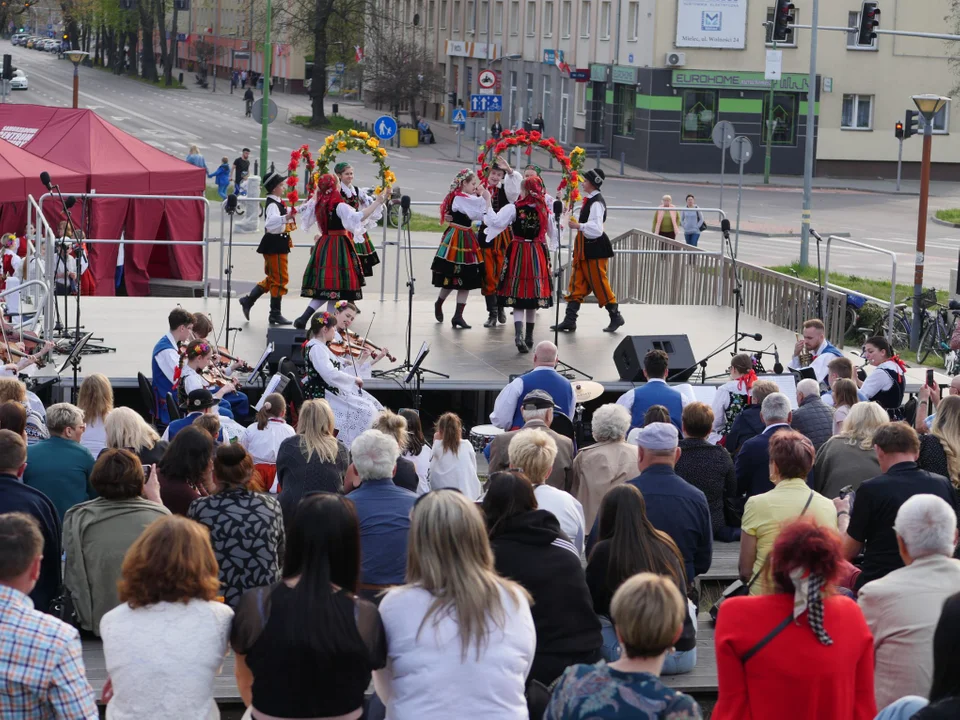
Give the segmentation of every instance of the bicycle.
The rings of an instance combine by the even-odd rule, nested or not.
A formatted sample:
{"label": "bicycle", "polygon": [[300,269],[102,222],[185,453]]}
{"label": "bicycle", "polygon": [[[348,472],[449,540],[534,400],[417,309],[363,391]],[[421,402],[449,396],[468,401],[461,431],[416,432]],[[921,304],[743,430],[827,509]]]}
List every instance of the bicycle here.
{"label": "bicycle", "polygon": [[945,362],[948,355],[951,351],[950,342],[957,320],[957,316],[960,312],[960,308],[947,307],[937,302],[937,309],[935,319],[929,322],[920,340],[917,357],[919,363],[924,363],[931,352],[939,359]]}

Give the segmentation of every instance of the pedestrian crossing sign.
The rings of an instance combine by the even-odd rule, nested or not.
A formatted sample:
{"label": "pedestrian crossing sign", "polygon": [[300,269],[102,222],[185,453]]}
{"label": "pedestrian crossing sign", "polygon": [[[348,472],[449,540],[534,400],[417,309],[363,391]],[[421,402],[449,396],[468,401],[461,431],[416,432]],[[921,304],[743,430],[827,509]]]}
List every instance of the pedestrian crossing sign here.
{"label": "pedestrian crossing sign", "polygon": [[453,114],[452,120],[454,124],[465,125],[467,116],[465,108],[455,108]]}

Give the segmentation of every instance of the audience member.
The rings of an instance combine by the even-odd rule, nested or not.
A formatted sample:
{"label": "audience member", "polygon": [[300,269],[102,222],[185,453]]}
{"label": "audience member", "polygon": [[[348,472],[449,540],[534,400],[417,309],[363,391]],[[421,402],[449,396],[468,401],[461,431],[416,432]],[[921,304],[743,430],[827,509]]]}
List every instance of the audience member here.
{"label": "audience member", "polygon": [[626,580],[613,597],[611,610],[618,642],[624,648],[624,656],[611,664],[577,665],[567,670],[554,690],[543,720],[633,720],[644,715],[649,718],[668,718],[672,720],[698,720],[701,716],[700,708],[691,697],[667,687],[658,679],[665,662],[682,631],[687,614],[686,599],[669,577],[652,573],[640,573]]}
{"label": "audience member", "polygon": [[609,490],[625,482],[635,476],[638,457],[637,445],[625,442],[630,423],[630,415],[626,409],[616,404],[605,404],[595,410],[591,422],[591,432],[596,444],[581,449],[574,460],[572,470],[572,482],[569,492],[582,504],[586,526],[592,528],[602,500]]}
{"label": "audience member", "polygon": [[449,720],[452,714],[465,718],[523,718],[528,716],[524,689],[535,657],[536,635],[530,608],[530,597],[521,586],[497,575],[481,511],[462,493],[446,490],[424,494],[412,510],[406,584],[387,593],[379,607],[387,639],[387,667],[374,673],[375,689],[392,720]]}
{"label": "audience member", "polygon": [[23,483],[39,490],[49,497],[56,507],[61,521],[67,510],[77,504],[97,497],[88,480],[94,464],[94,458],[87,449],[80,444],[85,428],[82,410],[68,403],[51,405],[47,412],[47,424],[50,437],[28,448],[27,467],[23,475]]}
{"label": "audience member", "polygon": [[877,706],[881,708],[906,695],[927,696],[933,675],[933,656],[931,652],[935,628],[945,601],[960,590],[960,561],[952,558],[957,542],[957,516],[953,508],[938,496],[920,494],[904,501],[897,513],[894,528],[903,567],[864,585],[859,592],[858,601],[873,636],[875,652],[875,686]]}
{"label": "audience member", "polygon": [[[935,413],[941,400],[939,387],[932,388],[925,384],[920,387],[918,394],[918,406],[915,418],[915,428],[919,434],[929,432],[935,417]],[[948,396],[955,396],[960,395],[960,375],[955,375],[952,379],[948,389]]]}
{"label": "audience member", "polygon": [[891,418],[898,418],[905,391],[906,366],[895,353],[888,340],[882,336],[875,336],[867,339],[863,347],[865,357],[873,369],[861,386],[861,390],[866,399],[876,402],[887,411]]}
{"label": "audience member", "polygon": [[27,441],[27,435],[26,431],[27,421],[27,411],[25,407],[19,403],[12,401],[0,402],[0,429],[4,429],[9,430],[22,437]]}
{"label": "audience member", "polygon": [[[856,374],[851,360],[844,356],[842,357],[834,357],[827,365],[828,372],[827,381],[828,390],[822,393],[822,398],[825,404],[830,405],[834,405],[834,399],[832,394],[832,390],[837,380],[842,379],[853,380],[856,386]],[[856,393],[858,401],[863,402],[867,401],[867,398],[858,388]]]}
{"label": "audience member", "polygon": [[219,445],[223,441],[223,437],[220,416],[212,414],[203,414],[193,419],[192,426],[202,429],[208,434],[215,445]]}
{"label": "audience member", "polygon": [[882,474],[860,484],[851,510],[850,497],[834,501],[838,511],[840,531],[845,533],[843,537],[843,551],[846,558],[851,561],[863,551],[862,572],[857,581],[856,589],[903,566],[894,529],[896,515],[901,505],[911,496],[925,493],[935,495],[943,499],[956,511],[955,491],[946,478],[920,469],[916,462],[919,452],[919,440],[915,431],[904,422],[888,423],[876,431],[873,441]]}
{"label": "audience member", "polygon": [[472,444],[462,438],[462,422],[457,414],[450,412],[444,414],[437,420],[429,472],[429,485],[431,490],[446,488],[456,488],[471,500],[478,500],[482,490],[477,473],[476,456]]}
{"label": "audience member", "polygon": [[[163,434],[163,440],[171,442],[182,429],[192,426],[197,419],[205,415],[219,416],[219,401],[206,388],[199,388],[188,393],[185,408],[185,414],[180,418],[170,422]],[[221,439],[218,434],[215,439]]]}
{"label": "audience member", "polygon": [[643,359],[643,373],[646,379],[645,383],[625,393],[618,398],[617,403],[631,412],[631,428],[643,427],[643,416],[651,405],[662,405],[667,408],[673,424],[679,429],[683,406],[687,403],[684,396],[676,389],[667,385],[666,380],[669,374],[669,356],[663,350],[650,350]]}
{"label": "audience member", "polygon": [[124,720],[139,718],[216,718],[219,714],[214,697],[213,684],[225,657],[234,612],[230,607],[216,600],[219,590],[217,565],[206,528],[183,517],[169,516],[154,521],[133,544],[124,559],[118,593],[121,604],[103,616],[100,625],[105,663],[112,692],[108,707],[109,717]]}
{"label": "audience member", "polygon": [[197,498],[189,506],[186,516],[207,527],[219,570],[220,594],[231,608],[236,608],[242,595],[249,589],[272,584],[279,580],[285,541],[283,518],[279,502],[271,495],[251,490],[256,470],[253,459],[243,447],[236,443],[218,447],[214,455],[213,475],[217,489],[214,494]]}
{"label": "audience member", "polygon": [[955,488],[960,486],[960,396],[948,396],[941,401],[929,432],[920,435],[920,450],[917,464],[922,469],[948,478]]}
{"label": "audience member", "polygon": [[555,370],[558,360],[558,349],[551,341],[541,341],[534,349],[532,370],[514,379],[500,392],[495,402],[494,409],[490,416],[491,423],[505,430],[517,429],[523,425],[521,410],[522,400],[531,390],[538,389],[546,391],[554,400],[559,411],[572,420],[576,406],[573,387],[569,380]]}
{"label": "audience member", "polygon": [[823,720],[827,719],[872,720],[877,712],[873,694],[873,642],[862,613],[853,600],[833,592],[833,584],[841,568],[842,557],[838,540],[833,531],[815,524],[812,519],[793,522],[781,531],[772,551],[771,568],[775,591],[772,595],[728,598],[721,606],[715,630],[719,695],[711,720],[734,720],[789,717],[793,720]]}
{"label": "audience member", "polygon": [[236,678],[241,697],[256,718],[361,718],[365,693],[370,683],[372,671],[383,667],[386,657],[386,642],[382,623],[375,605],[356,597],[361,555],[357,515],[350,500],[331,493],[317,493],[306,498],[298,505],[293,522],[288,527],[289,537],[281,582],[246,592],[240,602],[231,633],[231,644],[236,656]]}
{"label": "audience member", "polygon": [[297,426],[297,435],[282,441],[277,458],[277,480],[280,487],[279,499],[283,512],[285,526],[289,527],[300,501],[308,495],[318,492],[342,493],[345,475],[350,462],[349,451],[343,443],[336,438],[334,415],[328,403],[324,399],[306,400],[300,407]]}
{"label": "audience member", "polygon": [[808,517],[831,531],[837,531],[837,511],[832,502],[808,487],[805,479],[814,463],[815,452],[810,439],[794,430],[785,430],[774,435],[769,442],[770,479],[774,486],[771,491],[747,499],[743,516],[739,563],[740,579],[746,583],[753,580],[748,592],[754,595],[767,594],[774,591],[771,572],[767,566],[769,555],[783,527],[800,516]]}
{"label": "audience member", "polygon": [[768,395],[779,392],[779,386],[771,380],[757,380],[752,387],[750,395],[750,403],[738,414],[726,436],[723,445],[735,457],[746,441],[762,433],[766,425],[761,416],[761,406],[763,401]]}
{"label": "audience member", "polygon": [[830,499],[838,498],[842,489],[848,485],[855,490],[865,481],[880,474],[880,466],[873,448],[873,436],[878,429],[889,423],[889,416],[878,404],[871,402],[859,402],[852,408],[840,432],[825,443],[817,453],[813,473],[815,490]]}
{"label": "audience member", "polygon": [[767,396],[763,401],[761,407],[761,416],[766,426],[763,432],[743,443],[735,459],[735,470],[737,478],[737,496],[753,496],[765,493],[773,488],[769,475],[769,455],[768,446],[772,436],[781,431],[789,430],[792,417],[790,401],[786,395],[778,391]]}
{"label": "audience member", "polygon": [[415,464],[419,481],[418,492],[429,490],[428,475],[432,448],[431,444],[427,442],[423,432],[422,425],[418,411],[410,409],[402,409],[399,414],[407,421],[407,441],[400,456],[410,459]]}
{"label": "audience member", "polygon": [[709,507],[714,540],[733,542],[739,538],[740,528],[727,525],[725,510],[726,500],[737,497],[736,477],[732,458],[724,448],[710,443],[707,439],[716,425],[713,411],[709,405],[695,401],[684,408],[682,418],[683,439],[678,443],[681,453],[675,464],[675,473],[704,493]]}
{"label": "audience member", "polygon": [[656,422],[671,423],[671,420],[669,411],[664,405],[652,405],[644,412],[642,423],[638,428]]}
{"label": "audience member", "polygon": [[683,558],[686,583],[691,584],[696,576],[707,571],[711,566],[713,534],[709,509],[704,493],[681,478],[674,469],[681,452],[678,446],[679,437],[675,427],[669,424],[657,423],[644,427],[637,437],[639,475],[628,482],[642,492],[645,499],[647,515],[654,527],[670,536],[679,549]]}
{"label": "audience member", "polygon": [[381,410],[370,427],[394,438],[401,452],[400,456],[396,459],[395,472],[392,479],[394,484],[416,494],[419,487],[419,478],[415,463],[402,455],[406,447],[408,434],[406,421],[404,417],[394,413],[390,410]]}
{"label": "audience member", "polygon": [[351,448],[352,464],[361,482],[360,486],[349,494],[359,519],[362,564],[360,576],[360,587],[373,598],[380,589],[403,583],[406,570],[408,535],[410,528],[410,514],[417,497],[414,492],[398,486],[392,481],[399,456],[399,448],[393,437],[376,430],[367,430],[355,439]]}
{"label": "audience member", "polygon": [[817,451],[832,435],[834,430],[833,409],[823,403],[820,394],[820,387],[816,380],[805,379],[797,383],[796,391],[798,406],[797,410],[793,411],[790,423],[793,429],[808,437]]}
{"label": "audience member", "polygon": [[585,524],[582,506],[571,494],[547,484],[546,481],[552,470],[557,452],[557,447],[551,436],[539,429],[521,431],[512,440],[508,449],[510,467],[520,469],[533,485],[538,507],[551,513],[556,517],[564,534],[577,550],[578,555],[583,556],[585,541]]}
{"label": "audience member", "polygon": [[77,398],[77,407],[83,411],[83,419],[86,426],[80,443],[88,449],[95,459],[106,445],[105,419],[113,409],[114,398],[111,383],[105,375],[99,373],[95,373],[86,377],[81,384]]}
{"label": "audience member", "polygon": [[264,399],[260,409],[256,414],[256,421],[248,426],[239,443],[252,455],[257,474],[254,478],[255,490],[276,492],[275,482],[277,457],[282,442],[296,434],[296,430],[285,422],[286,402],[280,393],[271,393]]}
{"label": "audience member", "polygon": [[64,585],[72,600],[80,627],[99,636],[102,616],[119,604],[117,586],[125,554],[142,533],[153,521],[171,513],[161,504],[155,468],[151,474],[149,487],[145,487],[144,471],[138,458],[131,451],[109,449],[104,452],[94,466],[90,480],[99,498],[73,506],[65,515],[63,527],[63,543],[66,559],[64,567]]}
{"label": "audience member", "polygon": [[537,648],[529,678],[549,686],[568,666],[579,663],[593,663],[599,660],[601,643],[600,624],[593,609],[579,553],[562,533],[556,517],[548,511],[539,509],[532,484],[521,472],[492,473],[482,503],[497,573],[522,585],[533,598],[531,609],[536,630]]}
{"label": "audience member", "polygon": [[960,712],[960,683],[956,669],[957,658],[960,657],[960,595],[953,595],[945,602],[934,634],[933,647],[933,679],[929,697],[929,705],[913,716],[917,720],[954,720]]}
{"label": "audience member", "polygon": [[162,501],[173,514],[186,515],[191,503],[199,497],[211,494],[216,489],[212,478],[213,466],[214,444],[207,432],[197,427],[187,427],[177,433],[158,466]]}
{"label": "audience member", "polygon": [[129,407],[119,407],[113,409],[107,416],[105,421],[106,447],[116,449],[128,449],[138,456],[142,464],[146,465],[159,464],[168,446],[166,442],[161,440],[154,428],[145,422],[141,416]]}
{"label": "audience member", "polygon": [[736,418],[750,402],[750,392],[757,379],[753,366],[753,358],[747,353],[740,353],[732,357],[729,372],[730,380],[717,388],[712,403],[712,411],[713,419],[709,435],[711,442],[715,443],[728,434]]}
{"label": "audience member", "polygon": [[510,431],[494,437],[490,447],[488,471],[489,475],[509,468],[508,447],[518,432],[527,429],[537,429],[552,437],[557,446],[558,452],[546,484],[570,493],[572,484],[572,471],[575,452],[572,440],[555,432],[550,429],[554,415],[554,401],[545,390],[533,390],[524,397],[521,408],[524,425],[518,430]]}
{"label": "audience member", "polygon": [[840,378],[833,383],[831,396],[833,401],[832,406],[834,407],[833,418],[833,435],[839,434],[842,430],[842,426],[853,406],[859,402],[856,383],[852,380],[844,378]]}
{"label": "audience member", "polygon": [[31,446],[50,437],[45,418],[38,410],[29,403],[27,390],[23,382],[14,377],[0,377],[0,403],[15,402],[24,407],[27,415],[26,431],[27,435],[27,444]]}
{"label": "audience member", "polygon": [[[601,616],[604,638],[604,657],[608,662],[621,658],[621,648],[612,625],[609,621],[611,601],[619,587],[632,576],[645,571],[670,577],[685,598],[686,584],[683,559],[679,549],[670,536],[654,527],[647,516],[644,496],[630,484],[611,489],[602,503],[598,528],[598,540],[591,553],[586,573],[595,612]],[[684,619],[682,634],[674,641],[674,650],[667,654],[661,674],[677,674],[691,671],[697,662],[695,610]]]}
{"label": "audience member", "polygon": [[[31,720],[35,718],[56,718],[86,720],[99,718],[94,693],[86,678],[79,635],[76,629],[35,608],[30,598],[41,575],[44,552],[44,537],[34,516],[19,512],[0,513],[0,683],[3,687],[0,697],[0,717],[13,720]],[[58,547],[45,549],[59,563]],[[0,448],[10,440],[0,437]]]}

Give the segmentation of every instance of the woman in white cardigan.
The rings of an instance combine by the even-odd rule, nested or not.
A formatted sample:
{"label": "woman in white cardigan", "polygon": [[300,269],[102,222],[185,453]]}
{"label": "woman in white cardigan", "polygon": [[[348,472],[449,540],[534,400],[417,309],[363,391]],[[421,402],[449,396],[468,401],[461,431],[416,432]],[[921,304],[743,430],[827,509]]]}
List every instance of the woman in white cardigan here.
{"label": "woman in white cardigan", "polygon": [[431,490],[446,488],[456,488],[472,501],[479,499],[482,489],[478,478],[475,452],[471,443],[467,440],[462,439],[462,424],[460,418],[454,413],[444,413],[437,422],[429,471],[429,485]]}

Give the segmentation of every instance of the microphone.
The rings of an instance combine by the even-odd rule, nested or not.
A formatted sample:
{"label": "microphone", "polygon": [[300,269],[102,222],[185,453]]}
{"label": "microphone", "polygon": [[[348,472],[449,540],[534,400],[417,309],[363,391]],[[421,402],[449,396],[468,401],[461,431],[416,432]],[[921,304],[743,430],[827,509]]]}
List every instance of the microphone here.
{"label": "microphone", "polygon": [[783,366],[780,361],[778,349],[776,344],[774,344],[774,364],[773,368],[775,374],[783,374]]}
{"label": "microphone", "polygon": [[238,198],[236,194],[231,194],[227,196],[225,209],[228,214],[232,214],[237,211],[238,202]]}
{"label": "microphone", "polygon": [[411,203],[411,198],[407,195],[402,195],[400,201],[400,205],[402,210],[406,213],[410,209]]}
{"label": "microphone", "polygon": [[818,242],[822,241],[822,237],[812,228],[810,228],[809,232]]}
{"label": "microphone", "polygon": [[756,341],[762,341],[762,334],[758,333],[753,334],[747,333],[739,333],[742,338],[750,338]]}
{"label": "microphone", "polygon": [[726,218],[721,219],[721,230],[725,239],[729,239],[731,227],[730,221]]}
{"label": "microphone", "polygon": [[76,203],[76,198],[73,196],[69,196],[65,199],[64,204],[66,209],[72,208]]}
{"label": "microphone", "polygon": [[560,199],[555,199],[553,205],[553,210],[555,217],[556,222],[559,224],[560,220],[563,210],[563,203]]}
{"label": "microphone", "polygon": [[49,190],[51,189],[51,178],[49,172],[43,171],[40,175],[40,180],[43,185]]}

